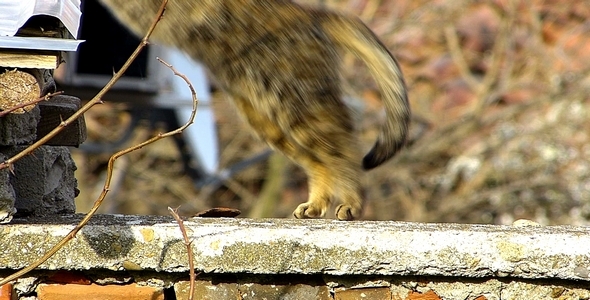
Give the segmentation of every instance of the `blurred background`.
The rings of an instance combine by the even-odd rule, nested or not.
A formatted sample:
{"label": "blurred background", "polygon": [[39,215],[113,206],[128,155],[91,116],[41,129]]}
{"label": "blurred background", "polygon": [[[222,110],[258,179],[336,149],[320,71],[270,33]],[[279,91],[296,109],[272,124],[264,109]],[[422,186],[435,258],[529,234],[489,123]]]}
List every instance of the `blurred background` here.
{"label": "blurred background", "polygon": [[[378,35],[397,58],[405,75],[413,114],[410,139],[406,148],[384,165],[363,175],[362,179],[366,200],[364,219],[375,220],[509,224],[524,217],[542,224],[590,224],[590,109],[590,7],[582,1],[552,0],[439,1],[435,0],[300,0],[304,4],[321,5],[358,16]],[[117,160],[112,188],[101,212],[133,214],[168,214],[167,207],[180,207],[181,214],[190,215],[212,207],[240,208],[244,217],[289,217],[298,204],[307,200],[306,177],[302,170],[279,154],[271,154],[229,176],[215,176],[215,171],[204,177],[215,180],[197,180],[188,173],[177,143],[172,139],[165,139]],[[237,115],[231,103],[211,82],[209,107],[212,112],[219,159],[214,164],[219,171],[266,152],[267,146],[255,138]],[[361,63],[349,55],[344,60],[347,101],[358,116],[359,136],[364,152],[372,146],[383,115],[379,91]],[[107,143],[120,139],[132,121],[128,103],[106,99],[105,104],[93,107],[86,115],[90,143]],[[86,151],[78,149],[74,151],[80,194],[77,199],[78,211],[86,212],[101,191],[105,178],[107,161],[112,152]],[[137,123],[120,148],[142,141],[165,129],[166,123],[145,120]]]}

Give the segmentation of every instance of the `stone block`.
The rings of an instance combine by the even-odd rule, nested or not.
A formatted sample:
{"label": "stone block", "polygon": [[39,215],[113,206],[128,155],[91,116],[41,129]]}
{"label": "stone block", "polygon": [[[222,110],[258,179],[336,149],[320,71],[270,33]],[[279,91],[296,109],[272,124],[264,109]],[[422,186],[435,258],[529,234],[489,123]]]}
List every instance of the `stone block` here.
{"label": "stone block", "polygon": [[38,105],[31,110],[25,113],[17,114],[12,113],[0,118],[0,146],[11,146],[29,144],[36,140],[36,136],[37,125],[40,119],[40,110]]}
{"label": "stone block", "polygon": [[[77,181],[74,176],[74,172],[76,168],[75,164],[67,147],[45,146],[41,146],[30,155],[23,158],[14,163],[14,173],[9,175],[11,184],[14,190],[16,198],[15,206],[18,215],[45,215],[75,213],[75,208],[74,198],[77,194]],[[7,155],[12,156],[23,150],[26,146],[16,146],[3,149],[3,152]]]}
{"label": "stone block", "polygon": [[[8,168],[0,170],[0,224],[9,223],[16,211],[15,206],[15,193],[9,180],[9,170]],[[7,158],[2,154],[0,152],[0,161],[3,161]]]}
{"label": "stone block", "polygon": [[[213,283],[207,280],[196,280],[193,299],[210,300],[241,299],[239,295],[238,287],[237,283],[227,282]],[[174,287],[176,299],[188,299],[190,288],[190,281],[180,281],[175,284]]]}
{"label": "stone block", "polygon": [[291,300],[306,299],[327,300],[331,300],[329,289],[327,286],[317,282],[290,282],[282,280],[278,281],[272,280],[272,278],[261,282],[253,282],[245,277],[240,285],[239,283],[239,290],[241,295],[240,299],[247,300],[265,299],[270,300]]}
{"label": "stone block", "polygon": [[39,282],[39,278],[28,274],[24,276],[17,279],[13,283],[13,293],[20,297],[17,299],[22,299],[28,296],[32,296],[35,292],[37,286]]}
{"label": "stone block", "polygon": [[[48,133],[57,127],[65,120],[74,114],[80,107],[80,99],[69,95],[57,95],[49,100],[39,103],[40,112],[41,118],[37,127],[37,138],[39,139],[43,137]],[[62,146],[78,146],[86,139],[87,135],[84,118],[83,114],[78,119],[64,127],[61,132],[45,143],[45,145]]]}

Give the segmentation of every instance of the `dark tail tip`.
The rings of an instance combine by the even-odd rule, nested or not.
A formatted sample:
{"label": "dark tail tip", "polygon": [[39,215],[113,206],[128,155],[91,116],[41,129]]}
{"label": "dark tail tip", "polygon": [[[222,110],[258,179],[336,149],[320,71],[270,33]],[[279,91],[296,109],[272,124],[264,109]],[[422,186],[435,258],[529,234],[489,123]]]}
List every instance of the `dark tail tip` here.
{"label": "dark tail tip", "polygon": [[364,170],[370,170],[382,164],[394,156],[403,145],[403,139],[402,142],[393,144],[388,147],[384,146],[378,141],[370,151],[370,152],[365,155],[362,162],[362,166]]}
{"label": "dark tail tip", "polygon": [[378,158],[375,152],[375,151],[374,147],[363,159],[362,164],[362,166],[364,170],[370,170],[378,166],[384,162],[386,160],[380,159]]}
{"label": "dark tail tip", "polygon": [[[402,148],[403,148],[406,142],[407,127],[403,126],[403,130],[398,133],[397,138],[394,138],[395,135],[381,136],[378,138],[375,144],[372,148],[364,157],[362,162],[362,166],[364,170],[369,170],[379,166],[391,158]],[[407,123],[402,123],[404,125]]]}

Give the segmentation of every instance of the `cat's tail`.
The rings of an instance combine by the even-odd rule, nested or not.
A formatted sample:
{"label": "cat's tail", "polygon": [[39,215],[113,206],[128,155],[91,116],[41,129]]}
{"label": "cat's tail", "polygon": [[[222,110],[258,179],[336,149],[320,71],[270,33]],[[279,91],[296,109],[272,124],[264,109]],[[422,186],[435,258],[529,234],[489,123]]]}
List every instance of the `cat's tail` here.
{"label": "cat's tail", "polygon": [[332,41],[344,49],[351,52],[365,62],[381,91],[386,114],[386,122],[383,124],[377,140],[370,152],[363,159],[363,168],[367,170],[377,167],[392,157],[405,143],[409,125],[410,111],[403,75],[395,58],[370,29],[358,19],[350,18],[331,13],[321,25]]}

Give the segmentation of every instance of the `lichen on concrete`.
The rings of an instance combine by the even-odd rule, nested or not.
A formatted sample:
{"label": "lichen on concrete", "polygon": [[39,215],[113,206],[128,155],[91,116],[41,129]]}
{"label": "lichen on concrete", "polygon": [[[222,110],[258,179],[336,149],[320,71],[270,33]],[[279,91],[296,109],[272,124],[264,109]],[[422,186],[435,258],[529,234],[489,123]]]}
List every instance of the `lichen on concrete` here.
{"label": "lichen on concrete", "polygon": [[[258,274],[319,274],[343,276],[447,276],[471,278],[487,277],[574,280],[589,280],[590,250],[590,228],[568,226],[526,227],[384,222],[341,222],[329,220],[247,219],[213,219],[193,218],[185,221],[195,256],[195,268],[206,273],[231,274],[241,273]],[[186,248],[180,231],[173,219],[167,217],[103,216],[95,217],[76,237],[40,268],[50,270],[61,269],[131,271],[186,272],[188,268]],[[0,226],[0,265],[9,269],[20,269],[45,252],[70,230],[80,217],[54,217],[48,220],[35,219],[15,220],[12,224]]]}

